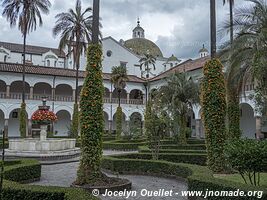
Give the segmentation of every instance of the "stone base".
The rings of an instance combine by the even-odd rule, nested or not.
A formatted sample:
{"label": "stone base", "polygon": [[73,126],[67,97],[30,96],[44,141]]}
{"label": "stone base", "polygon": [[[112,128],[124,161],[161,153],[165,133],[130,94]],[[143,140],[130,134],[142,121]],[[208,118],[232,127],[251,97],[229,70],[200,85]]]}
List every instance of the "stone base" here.
{"label": "stone base", "polygon": [[15,158],[20,157],[29,158],[33,158],[41,160],[50,160],[67,159],[79,156],[80,154],[80,149],[75,147],[76,140],[74,139],[48,139],[44,140],[34,139],[26,138],[28,139],[9,139],[9,147],[6,151],[6,156],[9,158]]}
{"label": "stone base", "polygon": [[28,138],[26,139],[9,139],[9,150],[13,151],[24,152],[30,151],[31,152],[35,151],[38,152],[43,152],[58,151],[72,149],[75,149],[76,139],[49,139],[45,140],[33,139]]}

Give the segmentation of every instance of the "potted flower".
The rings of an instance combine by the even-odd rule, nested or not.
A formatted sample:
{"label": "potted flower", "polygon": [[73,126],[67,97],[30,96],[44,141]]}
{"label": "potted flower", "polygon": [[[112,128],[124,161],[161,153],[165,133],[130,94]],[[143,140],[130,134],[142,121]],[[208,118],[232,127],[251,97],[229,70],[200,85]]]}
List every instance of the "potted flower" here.
{"label": "potted flower", "polygon": [[44,97],[43,101],[43,105],[38,107],[40,108],[39,109],[33,113],[31,119],[33,123],[41,125],[40,126],[41,131],[40,134],[40,140],[46,140],[47,132],[47,126],[53,122],[55,122],[57,119],[57,117],[55,113],[51,111],[49,111],[49,106],[46,106],[46,100]]}

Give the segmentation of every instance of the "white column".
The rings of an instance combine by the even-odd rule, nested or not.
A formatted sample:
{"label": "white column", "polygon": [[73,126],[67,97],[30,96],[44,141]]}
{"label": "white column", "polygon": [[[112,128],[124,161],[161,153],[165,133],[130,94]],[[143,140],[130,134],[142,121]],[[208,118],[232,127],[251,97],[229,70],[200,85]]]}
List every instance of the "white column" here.
{"label": "white column", "polygon": [[28,119],[28,131],[26,137],[32,137],[32,120],[30,119]]}
{"label": "white column", "polygon": [[30,99],[33,99],[33,87],[30,87]]}
{"label": "white column", "polygon": [[196,122],[195,128],[196,134],[196,138],[200,139],[201,135],[201,129],[200,125],[201,119],[195,119],[195,124]]}
{"label": "white column", "polygon": [[130,93],[127,93],[127,104],[131,103],[130,102]]}
{"label": "white column", "polygon": [[75,101],[76,91],[77,90],[73,89],[73,93],[72,97],[73,95],[72,100]]}
{"label": "white column", "polygon": [[4,132],[7,139],[8,136],[8,119],[5,119],[4,124]]}
{"label": "white column", "polygon": [[256,138],[259,139],[260,139],[262,134],[261,132],[262,124],[261,126],[262,120],[263,119],[259,116],[256,116]]}
{"label": "white column", "polygon": [[10,85],[7,85],[6,88],[6,97],[9,98],[10,98]]}

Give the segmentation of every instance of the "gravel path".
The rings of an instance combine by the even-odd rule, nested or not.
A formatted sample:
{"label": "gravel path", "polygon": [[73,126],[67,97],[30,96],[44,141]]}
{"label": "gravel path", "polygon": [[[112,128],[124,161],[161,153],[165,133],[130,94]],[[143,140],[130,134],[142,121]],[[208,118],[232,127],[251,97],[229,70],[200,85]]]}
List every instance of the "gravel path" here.
{"label": "gravel path", "polygon": [[[133,190],[132,196],[128,198],[124,197],[120,197],[112,195],[112,197],[108,196],[101,196],[101,200],[121,200],[125,199],[134,200],[183,200],[187,198],[182,197],[178,194],[174,194],[187,189],[186,183],[172,179],[160,178],[148,176],[123,175],[121,175],[118,177],[129,179],[132,183],[132,192]],[[72,182],[76,179],[76,174],[79,162],[75,162],[71,163],[51,165],[42,165],[42,173],[41,180],[37,182],[31,183],[34,185],[59,186],[65,187],[69,187]],[[170,195],[167,197],[163,195],[157,197],[155,196],[150,197],[145,193],[148,191],[159,191],[159,189],[163,189],[167,192],[173,191],[171,197]],[[115,152],[104,152],[105,155],[111,154],[115,154]],[[144,196],[141,196],[141,191]],[[113,175],[107,174],[111,176]]]}

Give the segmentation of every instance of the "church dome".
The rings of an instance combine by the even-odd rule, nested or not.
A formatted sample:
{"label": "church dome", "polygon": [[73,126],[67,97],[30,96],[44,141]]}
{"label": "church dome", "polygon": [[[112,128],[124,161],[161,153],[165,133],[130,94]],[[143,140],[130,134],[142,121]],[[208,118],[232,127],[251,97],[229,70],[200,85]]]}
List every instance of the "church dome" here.
{"label": "church dome", "polygon": [[172,54],[172,56],[168,58],[168,62],[172,62],[179,61],[177,57]]}
{"label": "church dome", "polygon": [[155,57],[163,57],[163,55],[159,47],[153,42],[147,39],[143,38],[133,38],[128,40],[124,42],[125,47],[126,47],[134,52],[139,55],[144,55],[148,53],[154,56]]}

